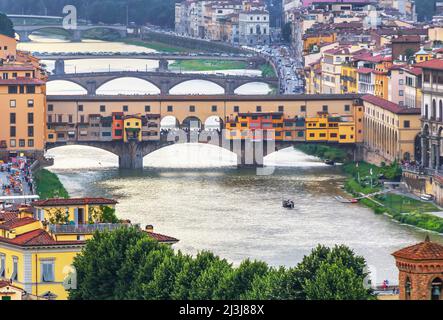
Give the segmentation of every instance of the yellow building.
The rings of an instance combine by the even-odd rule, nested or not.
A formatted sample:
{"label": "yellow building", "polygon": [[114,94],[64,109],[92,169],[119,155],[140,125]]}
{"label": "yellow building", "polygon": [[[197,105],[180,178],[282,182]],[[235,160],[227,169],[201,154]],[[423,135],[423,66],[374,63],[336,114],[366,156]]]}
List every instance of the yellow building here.
{"label": "yellow building", "polygon": [[434,58],[434,55],[432,51],[425,51],[423,47],[417,52],[416,52],[414,56],[416,64],[417,63],[419,63],[431,60]]}
{"label": "yellow building", "polygon": [[303,53],[306,54],[317,51],[314,49],[320,47],[320,46],[325,43],[332,43],[336,41],[336,33],[321,33],[316,32],[318,33],[306,34],[303,37]]}
{"label": "yellow building", "polygon": [[326,112],[319,112],[318,116],[306,118],[306,141],[311,142],[347,143],[354,143],[359,142],[358,129],[356,128],[356,124],[353,117],[344,117],[331,115]]}
{"label": "yellow building", "polygon": [[421,128],[420,117],[421,112],[419,108],[407,108],[373,95],[367,95],[363,97],[365,113],[364,116],[365,134],[364,138],[365,154],[365,160],[378,164],[382,162],[390,163],[394,161],[407,160],[415,160],[417,144],[419,140],[417,138]]}
{"label": "yellow building", "polygon": [[0,156],[7,156],[11,153],[23,153],[26,155],[39,155],[43,153],[46,135],[46,78],[39,64],[37,59],[25,53],[16,50],[16,40],[0,35],[0,59],[2,63],[0,65],[0,100],[2,103],[2,116],[0,116]]}
{"label": "yellow building", "polygon": [[[38,299],[67,299],[69,286],[75,284],[72,265],[74,257],[81,251],[85,244],[85,240],[90,239],[97,230],[112,230],[116,228],[131,226],[129,222],[109,223],[102,223],[100,212],[104,206],[113,207],[117,201],[101,198],[73,198],[69,199],[50,199],[33,202],[31,206],[25,206],[18,211],[0,211],[0,285],[5,280],[9,281],[10,288],[17,288]],[[147,226],[146,231],[150,237],[162,243],[169,244],[177,243],[177,239],[153,232],[152,226]],[[12,296],[12,290],[8,290],[8,295],[14,298],[18,296]],[[2,286],[0,286],[0,297],[4,291]]]}
{"label": "yellow building", "polygon": [[137,116],[128,116],[124,117],[124,142],[133,141],[142,141],[142,121],[141,117]]}
{"label": "yellow building", "polygon": [[353,64],[351,63],[346,63],[342,65],[341,72],[341,92],[342,94],[351,93],[358,93],[358,74],[357,70]]}

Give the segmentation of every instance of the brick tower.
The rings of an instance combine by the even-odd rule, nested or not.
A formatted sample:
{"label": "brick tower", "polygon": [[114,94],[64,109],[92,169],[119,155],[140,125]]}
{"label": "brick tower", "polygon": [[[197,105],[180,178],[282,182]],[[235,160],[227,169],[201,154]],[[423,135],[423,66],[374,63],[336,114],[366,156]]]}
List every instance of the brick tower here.
{"label": "brick tower", "polygon": [[443,300],[443,246],[439,244],[430,241],[427,235],[425,241],[412,246],[407,247],[397,251],[392,254],[396,260],[396,265],[399,270],[399,300]]}

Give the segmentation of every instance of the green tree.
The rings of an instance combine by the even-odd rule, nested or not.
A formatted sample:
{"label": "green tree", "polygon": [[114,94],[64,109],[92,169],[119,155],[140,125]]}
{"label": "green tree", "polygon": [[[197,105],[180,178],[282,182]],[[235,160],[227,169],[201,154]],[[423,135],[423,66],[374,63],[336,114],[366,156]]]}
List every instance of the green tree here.
{"label": "green tree", "polygon": [[[318,245],[311,253],[310,255],[304,257],[301,263],[299,263],[295,269],[294,276],[295,287],[301,288],[300,293],[300,298],[304,300],[308,298],[306,288],[316,280],[318,275],[322,273],[323,281],[327,275],[332,275],[321,268],[323,264],[330,265],[336,265],[343,269],[352,273],[360,281],[358,285],[355,289],[358,291],[363,285],[365,279],[368,275],[366,271],[366,262],[364,258],[360,256],[356,256],[352,250],[346,246],[342,245],[335,245],[332,249],[321,245]],[[338,296],[345,298],[347,293],[340,291],[342,287],[340,286],[336,286],[337,291],[329,293],[333,296]],[[349,297],[351,300],[354,296],[352,292],[351,291]],[[367,291],[367,298],[370,298],[370,291]],[[331,278],[332,282],[336,281],[336,278]],[[349,285],[355,285],[354,281]]]}
{"label": "green tree", "polygon": [[142,299],[143,295],[142,283],[149,283],[153,278],[153,272],[164,259],[164,251],[173,251],[169,246],[161,245],[156,241],[149,237],[141,237],[133,246],[128,247],[125,259],[117,273],[116,286],[116,299],[122,300],[123,299]]}
{"label": "green tree", "polygon": [[142,284],[142,293],[143,299],[158,300],[171,300],[177,275],[181,272],[186,261],[190,259],[190,257],[182,254],[180,251],[176,254],[172,251],[164,251],[163,261],[155,268],[152,280],[146,284]]}
{"label": "green tree", "polygon": [[221,282],[219,287],[214,294],[216,299],[235,300],[243,299],[247,292],[251,290],[252,284],[255,278],[260,278],[264,276],[268,272],[269,268],[267,264],[263,262],[257,261],[251,261],[248,259],[241,263],[239,267],[235,269],[228,273],[226,277],[222,278]]}
{"label": "green tree", "polygon": [[221,282],[223,278],[228,276],[232,271],[232,265],[228,263],[225,259],[221,259],[217,257],[201,274],[196,280],[191,290],[190,295],[191,300],[207,300],[220,299],[220,296],[216,296],[215,292],[219,289]]}
{"label": "green tree", "polygon": [[93,239],[87,241],[86,245],[81,254],[77,255],[74,259],[73,264],[77,271],[77,289],[69,291],[69,299],[78,300],[86,300],[90,299],[99,300],[104,300],[115,299],[118,295],[116,289],[117,287],[119,270],[124,263],[127,257],[127,250],[141,239],[148,236],[137,228],[132,227],[130,228],[120,228],[113,231],[104,231],[95,233]]}
{"label": "green tree", "polygon": [[294,300],[299,298],[301,288],[297,287],[298,282],[294,283],[294,273],[293,269],[286,270],[283,266],[277,269],[272,268],[264,275],[260,277],[255,277],[251,285],[251,289],[243,295],[243,299],[256,300]]}
{"label": "green tree", "polygon": [[172,297],[173,299],[182,300],[188,300],[193,298],[192,293],[194,287],[197,280],[204,271],[213,263],[218,259],[212,252],[207,251],[203,251],[198,253],[195,259],[191,259],[186,262],[181,271],[177,276]]}
{"label": "green tree", "polygon": [[346,266],[341,262],[333,263],[329,263],[325,261],[320,266],[316,273],[315,277],[311,279],[306,279],[303,288],[307,300],[366,300],[370,298],[368,291],[364,286],[363,278],[353,269]]}
{"label": "green tree", "polygon": [[6,14],[0,12],[0,34],[6,35],[6,36],[14,38],[15,37],[15,33],[12,21],[6,16]]}

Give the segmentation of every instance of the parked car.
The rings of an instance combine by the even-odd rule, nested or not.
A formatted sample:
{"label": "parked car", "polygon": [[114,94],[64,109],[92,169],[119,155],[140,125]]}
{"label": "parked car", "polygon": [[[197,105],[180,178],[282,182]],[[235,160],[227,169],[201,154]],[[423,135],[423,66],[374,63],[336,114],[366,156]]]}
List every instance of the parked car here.
{"label": "parked car", "polygon": [[420,194],[420,199],[426,201],[432,201],[434,197],[432,196],[434,195],[428,194],[422,194],[421,196]]}

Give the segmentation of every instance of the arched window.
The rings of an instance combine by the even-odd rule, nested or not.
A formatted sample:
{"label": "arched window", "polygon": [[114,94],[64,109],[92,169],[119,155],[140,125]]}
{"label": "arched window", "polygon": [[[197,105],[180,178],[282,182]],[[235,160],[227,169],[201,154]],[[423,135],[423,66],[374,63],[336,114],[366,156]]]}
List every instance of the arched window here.
{"label": "arched window", "polygon": [[407,277],[405,283],[405,298],[406,300],[410,300],[411,299],[412,285],[409,277]]}
{"label": "arched window", "polygon": [[425,106],[424,114],[425,112],[425,119],[428,119],[429,113],[429,107],[427,103]]}
{"label": "arched window", "polygon": [[441,121],[443,118],[443,102],[441,99],[439,102],[439,112],[438,119]]}
{"label": "arched window", "polygon": [[432,104],[431,119],[433,119],[434,120],[436,116],[436,101],[434,98]]}
{"label": "arched window", "polygon": [[409,152],[405,152],[403,156],[403,158],[405,161],[409,161],[411,158],[410,153]]}
{"label": "arched window", "polygon": [[443,283],[441,279],[440,278],[436,278],[432,281],[431,286],[431,300],[440,300],[442,299],[442,295]]}

